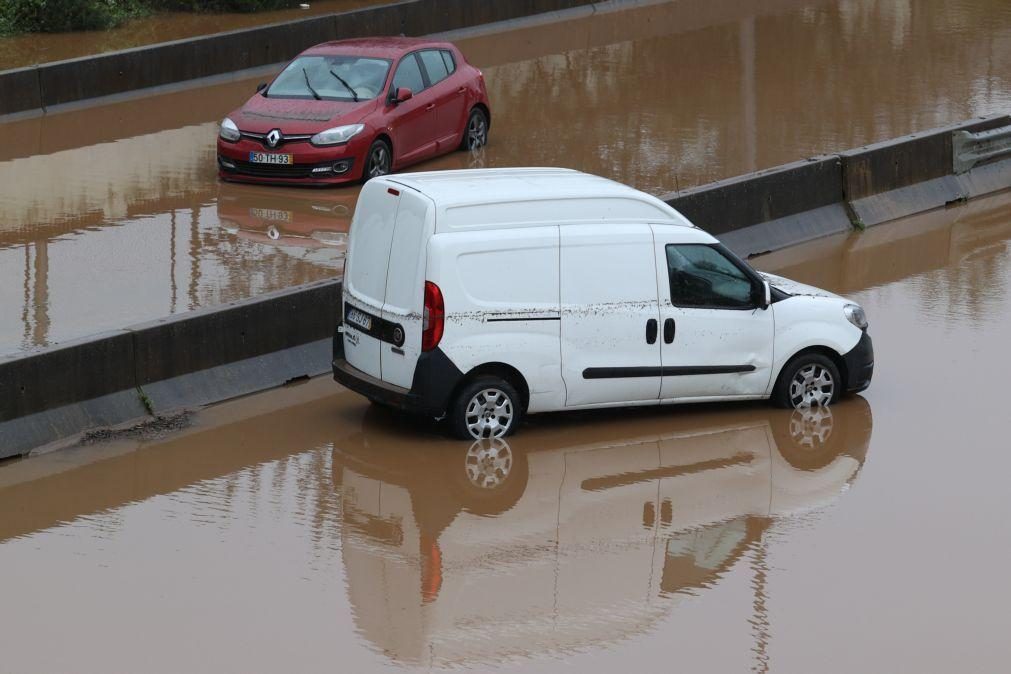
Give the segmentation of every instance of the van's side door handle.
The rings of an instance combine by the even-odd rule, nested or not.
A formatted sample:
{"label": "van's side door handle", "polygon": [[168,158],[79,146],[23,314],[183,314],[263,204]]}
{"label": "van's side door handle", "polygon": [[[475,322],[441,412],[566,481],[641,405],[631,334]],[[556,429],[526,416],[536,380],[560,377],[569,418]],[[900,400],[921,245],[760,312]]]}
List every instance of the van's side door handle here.
{"label": "van's side door handle", "polygon": [[653,344],[656,342],[658,330],[658,324],[656,319],[648,319],[646,326],[646,340],[648,344]]}
{"label": "van's side door handle", "polygon": [[674,341],[676,325],[673,318],[667,318],[664,323],[664,343],[670,344]]}

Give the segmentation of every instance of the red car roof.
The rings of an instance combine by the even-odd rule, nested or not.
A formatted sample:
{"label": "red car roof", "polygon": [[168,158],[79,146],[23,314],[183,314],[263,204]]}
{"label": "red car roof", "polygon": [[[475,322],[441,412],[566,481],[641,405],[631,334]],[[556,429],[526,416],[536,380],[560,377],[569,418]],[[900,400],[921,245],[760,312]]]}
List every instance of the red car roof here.
{"label": "red car roof", "polygon": [[452,47],[449,43],[418,38],[402,37],[372,37],[325,42],[307,49],[302,53],[321,54],[354,54],[392,58],[396,58],[415,49],[426,47],[446,49]]}

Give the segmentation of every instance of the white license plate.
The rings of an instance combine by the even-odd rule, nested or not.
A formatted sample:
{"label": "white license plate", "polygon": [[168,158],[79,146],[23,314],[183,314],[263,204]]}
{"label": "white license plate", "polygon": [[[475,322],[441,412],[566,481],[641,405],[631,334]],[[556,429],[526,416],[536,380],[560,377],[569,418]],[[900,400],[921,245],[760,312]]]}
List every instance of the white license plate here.
{"label": "white license plate", "polygon": [[350,309],[347,314],[347,321],[367,331],[372,329],[372,317],[362,312],[355,309]]}
{"label": "white license plate", "polygon": [[272,222],[277,222],[290,223],[293,218],[293,213],[289,211],[271,209],[257,208],[249,208],[250,215],[256,218]]}
{"label": "white license plate", "polygon": [[293,154],[277,154],[257,152],[249,152],[249,162],[255,163],[289,165],[293,164]]}

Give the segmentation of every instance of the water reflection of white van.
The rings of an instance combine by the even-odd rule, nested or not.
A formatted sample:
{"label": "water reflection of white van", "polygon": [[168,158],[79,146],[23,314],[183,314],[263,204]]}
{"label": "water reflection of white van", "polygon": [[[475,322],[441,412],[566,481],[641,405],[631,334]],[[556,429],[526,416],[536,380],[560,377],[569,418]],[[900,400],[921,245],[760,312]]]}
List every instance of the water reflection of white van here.
{"label": "water reflection of white van", "polygon": [[362,433],[335,442],[334,477],[342,495],[342,554],[357,625],[374,647],[399,663],[428,666],[471,666],[524,656],[582,649],[642,632],[685,596],[711,586],[753,546],[776,519],[830,504],[860,470],[870,438],[871,420],[868,404],[859,398],[829,409],[792,413],[753,409],[687,419],[651,418],[592,424],[589,441],[573,439],[570,429],[537,429],[514,441],[479,441],[469,448],[449,443],[410,444],[411,430],[390,428],[396,420],[374,407]]}

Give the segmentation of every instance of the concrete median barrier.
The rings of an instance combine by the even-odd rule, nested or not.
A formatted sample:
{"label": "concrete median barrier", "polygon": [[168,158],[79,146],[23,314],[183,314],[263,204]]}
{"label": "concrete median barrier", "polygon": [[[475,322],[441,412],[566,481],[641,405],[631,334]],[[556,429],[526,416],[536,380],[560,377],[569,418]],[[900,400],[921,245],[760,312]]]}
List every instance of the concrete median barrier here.
{"label": "concrete median barrier", "polygon": [[43,104],[37,69],[33,67],[29,67],[0,72],[0,115],[24,112],[41,108]]}
{"label": "concrete median barrier", "polygon": [[340,281],[315,282],[224,306],[191,312],[42,350],[36,353],[0,360],[0,459],[20,455],[92,429],[110,427],[144,419],[151,414],[161,414],[196,407],[279,386],[294,379],[322,374],[330,368],[331,341],[338,314]]}
{"label": "concrete median barrier", "polygon": [[593,0],[500,0],[484,2],[469,0],[407,0],[397,3],[175,41],[0,72],[0,116],[25,112],[117,94],[235,72],[284,62],[309,46],[330,40],[375,35],[424,35],[591,4]]}
{"label": "concrete median barrier", "polygon": [[145,415],[146,411],[136,388],[133,366],[133,335],[125,330],[110,333],[53,347],[25,356],[0,360],[0,459],[23,454],[34,448],[58,441],[90,428],[113,426]]}
{"label": "concrete median barrier", "polygon": [[740,255],[749,256],[824,236],[850,230],[851,224],[843,200],[841,162],[835,155],[814,158],[721,181],[682,192],[665,194],[661,198],[699,226],[717,236],[729,247]]}
{"label": "concrete median barrier", "polygon": [[336,323],[340,284],[335,281],[326,281],[268,294],[226,306],[200,310],[132,327],[137,386],[145,393],[154,412],[159,414],[202,405],[281,385],[294,378],[322,374],[329,365],[330,342]]}
{"label": "concrete median barrier", "polygon": [[996,115],[877,143],[840,153],[843,171],[843,191],[858,226],[871,226],[967,199],[1011,185],[1000,183],[1006,173],[1006,167],[980,166],[956,176],[953,169],[952,136],[960,132],[979,132],[1011,124],[1011,119],[1006,115]]}

